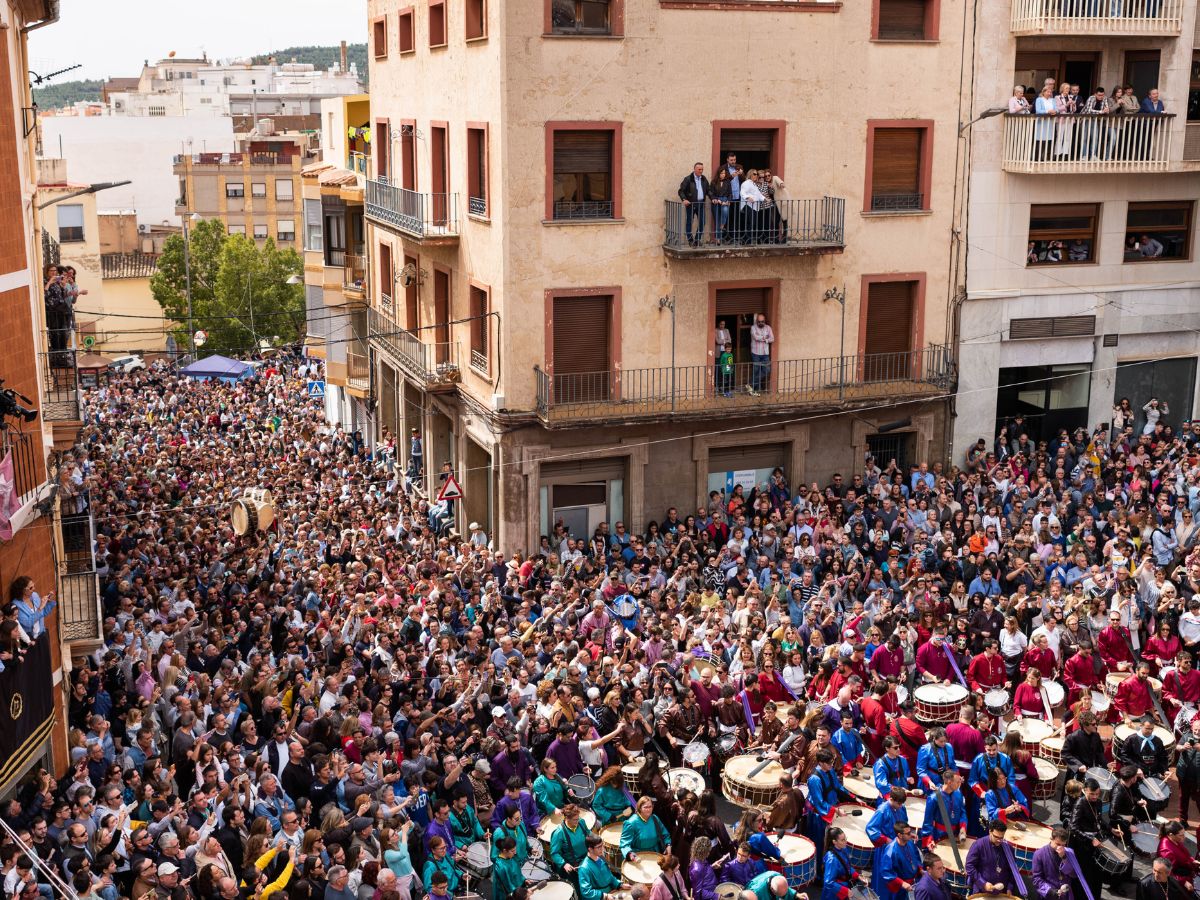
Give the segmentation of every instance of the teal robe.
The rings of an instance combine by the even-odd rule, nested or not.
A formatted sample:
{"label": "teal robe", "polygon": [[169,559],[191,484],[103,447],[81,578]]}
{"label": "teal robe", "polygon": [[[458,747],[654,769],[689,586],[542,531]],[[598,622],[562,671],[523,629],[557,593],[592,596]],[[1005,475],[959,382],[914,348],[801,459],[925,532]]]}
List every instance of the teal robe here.
{"label": "teal robe", "polygon": [[491,876],[493,887],[493,900],[507,900],[519,889],[525,884],[525,878],[522,872],[522,867],[515,856],[508,858],[500,857],[495,860]]}
{"label": "teal robe", "polygon": [[586,837],[589,833],[582,820],[572,832],[565,823],[554,830],[551,837],[550,858],[556,872],[565,879],[573,880],[574,876],[564,870],[568,864],[578,868],[586,856]]}
{"label": "teal robe", "polygon": [[625,821],[622,827],[620,843],[620,851],[622,859],[627,859],[632,852],[650,852],[665,853],[666,848],[670,843],[669,833],[657,816],[652,814],[648,820],[643,820],[640,815],[635,814]]}
{"label": "teal robe", "polygon": [[605,786],[598,788],[592,799],[592,809],[596,816],[598,828],[617,820],[624,811],[631,808],[632,804],[622,789],[610,786]]}
{"label": "teal robe", "polygon": [[604,894],[615,890],[620,887],[621,882],[610,870],[603,856],[598,859],[587,858],[579,870],[579,888],[581,900],[603,900]]}
{"label": "teal robe", "polygon": [[522,867],[529,857],[529,839],[524,823],[519,823],[515,830],[509,829],[505,823],[501,822],[496,828],[493,833],[491,845],[491,857],[494,862],[499,859],[498,842],[501,837],[512,837],[516,844],[515,857],[518,867]]}
{"label": "teal robe", "polygon": [[440,871],[446,874],[448,879],[448,889],[450,893],[454,893],[460,884],[461,876],[457,866],[448,854],[438,863],[432,856],[428,857],[423,868],[423,883],[427,892],[431,891],[431,880],[434,873]]}
{"label": "teal robe", "polygon": [[559,809],[566,804],[566,792],[562,781],[556,778],[552,780],[540,774],[533,784],[533,790],[539,812],[543,815],[548,815]]}

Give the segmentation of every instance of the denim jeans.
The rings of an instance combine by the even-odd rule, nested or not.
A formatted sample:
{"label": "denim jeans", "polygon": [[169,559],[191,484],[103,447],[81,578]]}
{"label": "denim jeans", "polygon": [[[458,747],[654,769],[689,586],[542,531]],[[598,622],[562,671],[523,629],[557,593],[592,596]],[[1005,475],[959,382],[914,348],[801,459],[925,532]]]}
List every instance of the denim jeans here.
{"label": "denim jeans", "polygon": [[728,230],[729,214],[729,206],[724,203],[713,203],[714,221],[714,238],[719,241],[726,239]]}
{"label": "denim jeans", "polygon": [[[686,221],[685,229],[688,243],[701,243],[705,227],[705,205],[703,201],[696,201],[685,207]],[[694,242],[692,231],[694,218],[698,218],[698,226]]]}
{"label": "denim jeans", "polygon": [[769,354],[761,354],[751,353],[752,365],[751,386],[757,391],[763,391],[769,384],[771,363]]}

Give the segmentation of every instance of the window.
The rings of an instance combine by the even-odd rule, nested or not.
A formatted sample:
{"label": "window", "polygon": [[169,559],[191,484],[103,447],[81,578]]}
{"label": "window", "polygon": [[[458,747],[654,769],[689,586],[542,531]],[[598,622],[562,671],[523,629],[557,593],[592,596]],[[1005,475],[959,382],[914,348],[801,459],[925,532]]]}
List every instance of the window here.
{"label": "window", "polygon": [[286,201],[291,202],[294,198],[294,186],[291,178],[278,178],[275,182],[276,201]]}
{"label": "window", "polygon": [[303,203],[304,209],[305,233],[305,249],[311,251],[323,251],[322,210],[321,200],[315,199],[305,199]]}
{"label": "window", "polygon": [[863,376],[866,381],[883,381],[904,380],[912,376],[914,340],[920,282],[909,280],[869,281],[867,285],[863,354]]}
{"label": "window", "polygon": [[465,32],[467,41],[485,37],[487,32],[486,13],[486,0],[465,0]]}
{"label": "window", "polygon": [[386,31],[386,17],[382,17],[372,22],[372,41],[374,57],[377,59],[383,59],[387,57],[388,51]]}
{"label": "window", "polygon": [[581,219],[611,219],[620,217],[619,183],[620,179],[620,125],[604,125],[585,128],[574,128],[569,123],[562,126],[550,126],[550,150],[547,218],[558,220]]}
{"label": "window", "polygon": [[415,191],[417,186],[415,154],[416,150],[415,133],[415,120],[401,122],[400,144],[401,182],[401,188]]}
{"label": "window", "polygon": [[293,242],[295,238],[294,220],[279,220],[277,224],[277,239],[281,242]]}
{"label": "window", "polygon": [[910,123],[905,121],[882,123],[868,122],[867,165],[864,210],[872,212],[900,212],[929,210],[930,203],[932,123],[923,120]]}
{"label": "window", "polygon": [[610,0],[551,0],[551,32],[555,34],[611,34]]}
{"label": "window", "polygon": [[260,183],[252,182],[252,198],[266,198],[267,194],[266,185],[265,183]]}
{"label": "window", "polygon": [[1156,50],[1142,50],[1138,51],[1126,51],[1124,55],[1124,84],[1130,84],[1134,87],[1135,95],[1140,99],[1145,98],[1151,89],[1159,87],[1161,58],[1160,51]]}
{"label": "window", "polygon": [[201,105],[212,105],[212,97],[201,97],[199,101]]}
{"label": "window", "polygon": [[381,304],[387,313],[391,316],[392,306],[392,299],[395,289],[395,274],[393,268],[391,246],[382,242],[378,247],[379,271],[381,290]]}
{"label": "window", "polygon": [[1027,265],[1039,265],[1063,263],[1082,263],[1095,261],[1099,204],[1071,204],[1067,205],[1035,205],[1031,206],[1027,256]]}
{"label": "window", "polygon": [[610,354],[614,298],[610,296],[555,296],[552,303],[551,322],[552,334],[551,338],[554,399],[556,403],[609,400],[611,391],[610,379],[612,362]]}
{"label": "window", "polygon": [[246,235],[246,229],[244,225],[229,225],[227,230],[229,235]]}
{"label": "window", "polygon": [[431,48],[447,46],[446,9],[444,0],[437,0],[429,4],[429,43]]}
{"label": "window", "polygon": [[467,133],[469,214],[486,217],[489,213],[488,200],[488,156],[487,133],[486,128],[468,127]]}
{"label": "window", "polygon": [[876,0],[877,6],[874,20],[875,30],[874,38],[878,40],[937,40],[937,24],[938,0]]}
{"label": "window", "polygon": [[85,241],[83,205],[79,204],[61,204],[57,206],[58,239],[60,243]]}
{"label": "window", "polygon": [[781,120],[760,122],[714,122],[714,171],[727,161],[731,154],[736,157],[736,163],[745,170],[769,168],[774,174],[782,175],[783,169],[784,124]]}
{"label": "window", "polygon": [[400,54],[415,51],[415,33],[414,10],[410,7],[399,12],[398,19],[398,46]]}
{"label": "window", "polygon": [[488,291],[484,288],[471,284],[469,292],[470,340],[471,351],[470,360],[472,366],[486,375],[488,371],[488,351],[489,323],[487,318],[489,301]]}
{"label": "window", "polygon": [[388,120],[377,120],[373,133],[372,140],[373,152],[376,162],[376,177],[385,180],[391,177],[391,138]]}
{"label": "window", "polygon": [[1187,118],[1189,122],[1200,121],[1200,51],[1194,51],[1191,63],[1189,93],[1188,97]]}
{"label": "window", "polygon": [[1128,204],[1124,257],[1125,262],[1146,261],[1156,259],[1190,259],[1191,227],[1193,203],[1189,201],[1179,202],[1149,202]]}
{"label": "window", "polygon": [[226,182],[226,197],[230,199],[235,198],[244,198],[244,182],[239,181],[237,182]]}
{"label": "window", "polygon": [[165,106],[155,105],[148,106],[148,116],[153,117],[165,117],[166,113]]}
{"label": "window", "polygon": [[265,240],[268,236],[269,232],[267,224],[263,223],[256,223],[253,227],[253,235],[256,240]]}

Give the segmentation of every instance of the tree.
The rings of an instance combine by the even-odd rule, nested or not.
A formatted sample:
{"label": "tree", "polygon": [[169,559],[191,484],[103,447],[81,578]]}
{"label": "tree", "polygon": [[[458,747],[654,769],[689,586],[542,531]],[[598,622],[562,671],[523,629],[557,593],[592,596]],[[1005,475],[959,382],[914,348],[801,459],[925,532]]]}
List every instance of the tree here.
{"label": "tree", "polygon": [[[249,354],[264,341],[274,346],[298,342],[305,334],[305,302],[303,285],[286,283],[291,276],[302,276],[302,259],[293,248],[279,249],[270,238],[260,248],[246,235],[228,235],[222,222],[214,219],[199,222],[189,231],[192,293],[192,319],[195,329],[208,333],[203,353]],[[180,348],[190,346],[183,238],[174,235],[165,242],[155,275],[151,279],[151,290],[166,316],[181,324],[172,331]]]}

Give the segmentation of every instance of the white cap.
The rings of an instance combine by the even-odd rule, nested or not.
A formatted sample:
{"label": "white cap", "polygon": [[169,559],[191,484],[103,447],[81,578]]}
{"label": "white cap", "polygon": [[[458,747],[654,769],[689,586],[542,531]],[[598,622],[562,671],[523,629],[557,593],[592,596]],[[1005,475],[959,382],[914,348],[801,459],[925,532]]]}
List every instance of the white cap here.
{"label": "white cap", "polygon": [[494,706],[491,711],[492,717],[503,717],[505,713],[502,707],[498,706]]}

